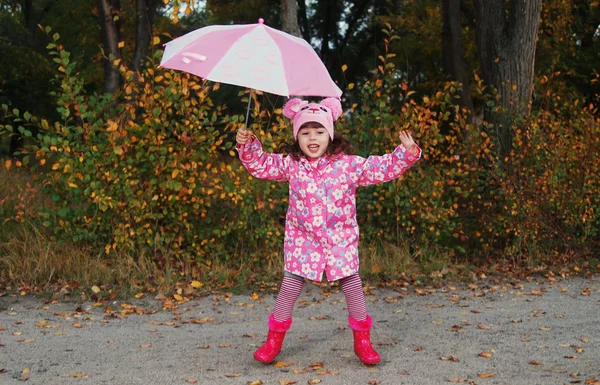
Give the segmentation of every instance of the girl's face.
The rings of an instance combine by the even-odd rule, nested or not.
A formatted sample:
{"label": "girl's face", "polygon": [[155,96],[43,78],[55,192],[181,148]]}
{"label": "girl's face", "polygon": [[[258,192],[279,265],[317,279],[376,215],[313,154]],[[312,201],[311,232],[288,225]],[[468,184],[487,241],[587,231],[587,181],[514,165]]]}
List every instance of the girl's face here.
{"label": "girl's face", "polygon": [[330,142],[330,136],[326,129],[320,125],[310,125],[307,127],[303,127],[299,129],[297,138],[298,138],[299,147],[307,158],[316,159],[325,154]]}

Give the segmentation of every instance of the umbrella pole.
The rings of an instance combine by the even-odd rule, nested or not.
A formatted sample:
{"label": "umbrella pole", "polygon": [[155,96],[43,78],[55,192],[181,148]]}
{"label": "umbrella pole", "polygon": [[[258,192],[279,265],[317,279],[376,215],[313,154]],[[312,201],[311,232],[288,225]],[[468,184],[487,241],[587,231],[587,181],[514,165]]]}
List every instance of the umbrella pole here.
{"label": "umbrella pole", "polygon": [[244,127],[244,131],[246,130],[248,126],[248,122],[250,110],[251,101],[253,90],[254,89],[250,89],[250,92],[248,101],[247,110]]}

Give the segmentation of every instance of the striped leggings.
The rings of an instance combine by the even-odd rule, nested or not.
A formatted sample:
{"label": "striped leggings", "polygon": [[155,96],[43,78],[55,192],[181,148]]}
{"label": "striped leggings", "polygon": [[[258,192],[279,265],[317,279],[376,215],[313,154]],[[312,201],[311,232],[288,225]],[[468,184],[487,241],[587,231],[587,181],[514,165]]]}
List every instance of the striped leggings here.
{"label": "striped leggings", "polygon": [[[273,318],[278,321],[282,322],[291,318],[294,306],[302,290],[304,283],[304,279],[285,275],[273,309]],[[367,312],[366,309],[366,302],[362,286],[362,282],[358,273],[341,279],[340,284],[346,299],[349,316],[355,320],[362,321],[366,319]]]}

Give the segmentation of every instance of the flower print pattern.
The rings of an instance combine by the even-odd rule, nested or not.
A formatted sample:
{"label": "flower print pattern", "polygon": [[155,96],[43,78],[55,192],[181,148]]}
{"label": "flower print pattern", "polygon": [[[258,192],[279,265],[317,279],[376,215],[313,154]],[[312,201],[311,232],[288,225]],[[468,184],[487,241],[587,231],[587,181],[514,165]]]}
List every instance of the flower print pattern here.
{"label": "flower print pattern", "polygon": [[257,178],[289,182],[289,205],[286,217],[284,242],[284,262],[286,271],[312,280],[320,281],[324,273],[330,282],[358,273],[359,265],[358,246],[359,230],[356,218],[356,187],[390,181],[399,177],[420,158],[420,148],[417,156],[413,156],[400,145],[392,153],[379,156],[362,157],[342,154],[332,158],[324,156],[315,161],[310,162],[303,158],[297,161],[287,155],[263,153],[259,140],[255,139],[242,146],[236,146],[240,159],[250,174]]}

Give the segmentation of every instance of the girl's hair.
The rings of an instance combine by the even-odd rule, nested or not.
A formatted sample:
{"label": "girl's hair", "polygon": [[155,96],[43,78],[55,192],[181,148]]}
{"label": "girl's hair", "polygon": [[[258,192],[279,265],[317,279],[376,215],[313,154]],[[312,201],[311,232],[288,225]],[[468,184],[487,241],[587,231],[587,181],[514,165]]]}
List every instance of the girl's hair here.
{"label": "girl's hair", "polygon": [[[351,143],[341,136],[334,135],[334,138],[330,142],[325,155],[334,156],[343,153],[351,155],[355,152]],[[277,152],[290,155],[296,161],[300,160],[300,158],[305,156],[300,147],[297,139],[292,143],[288,142],[280,144],[278,147]],[[324,128],[321,124],[314,122],[307,122],[299,128]]]}

